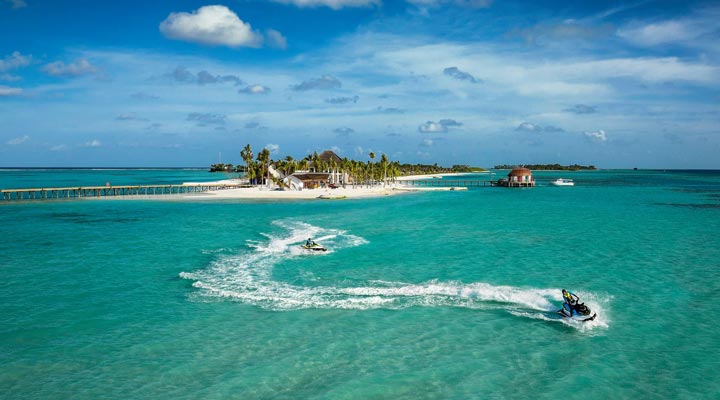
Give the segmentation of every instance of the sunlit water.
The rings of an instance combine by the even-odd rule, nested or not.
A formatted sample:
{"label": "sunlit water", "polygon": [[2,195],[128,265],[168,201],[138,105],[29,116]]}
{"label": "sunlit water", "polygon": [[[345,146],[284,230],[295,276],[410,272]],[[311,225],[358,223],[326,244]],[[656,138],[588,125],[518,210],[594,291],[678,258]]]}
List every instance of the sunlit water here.
{"label": "sunlit water", "polygon": [[[529,189],[477,188],[464,192],[419,193],[371,199],[335,201],[187,201],[95,200],[0,203],[0,273],[0,393],[2,398],[189,398],[395,399],[546,398],[575,394],[583,398],[715,398],[719,397],[720,338],[717,327],[720,277],[720,171],[597,171],[589,172],[535,172],[539,187]],[[174,183],[226,178],[198,171],[14,171],[0,171],[0,187],[94,185],[110,181],[126,184]],[[557,316],[561,287],[575,291],[599,316],[592,322],[565,321]],[[311,236],[329,249],[326,253],[308,254],[298,246]],[[547,182],[558,177],[575,179],[575,187],[551,187]],[[67,185],[57,185],[57,173]]]}

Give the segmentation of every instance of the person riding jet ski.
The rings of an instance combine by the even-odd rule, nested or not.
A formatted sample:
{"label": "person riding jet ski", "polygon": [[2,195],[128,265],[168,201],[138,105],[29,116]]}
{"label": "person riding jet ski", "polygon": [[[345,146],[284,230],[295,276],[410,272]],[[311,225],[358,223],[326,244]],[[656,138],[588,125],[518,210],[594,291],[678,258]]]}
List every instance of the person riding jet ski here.
{"label": "person riding jet ski", "polygon": [[[562,308],[556,312],[564,317],[583,316],[588,316],[591,312],[589,308],[583,303],[579,302],[579,297],[573,293],[563,289],[562,290],[563,301]],[[583,321],[591,321],[597,316],[593,313],[592,317],[581,320]]]}

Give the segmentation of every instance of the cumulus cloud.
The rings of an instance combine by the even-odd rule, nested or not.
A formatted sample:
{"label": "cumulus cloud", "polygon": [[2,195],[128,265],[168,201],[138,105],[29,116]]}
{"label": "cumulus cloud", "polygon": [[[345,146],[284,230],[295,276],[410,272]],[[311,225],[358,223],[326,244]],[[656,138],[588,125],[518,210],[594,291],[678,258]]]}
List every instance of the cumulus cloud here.
{"label": "cumulus cloud", "polygon": [[351,97],[345,97],[329,98],[325,100],[326,103],[333,104],[340,104],[355,103],[359,100],[359,96],[355,96]]}
{"label": "cumulus cloud", "polygon": [[346,7],[367,7],[373,5],[380,4],[380,0],[273,0],[277,2],[287,4],[292,4],[299,7],[327,7],[336,10]]}
{"label": "cumulus cloud", "polygon": [[20,88],[16,88],[4,86],[0,85],[0,97],[4,97],[15,96],[22,94],[23,90]]}
{"label": "cumulus cloud", "polygon": [[84,58],[80,58],[70,64],[66,64],[62,61],[58,61],[45,65],[42,69],[44,72],[52,76],[61,77],[77,77],[79,76],[93,74],[97,72],[97,68]]}
{"label": "cumulus cloud", "polygon": [[287,40],[279,31],[272,29],[267,29],[265,35],[267,44],[272,47],[280,49],[287,49]]}
{"label": "cumulus cloud", "polygon": [[6,144],[11,145],[19,145],[28,141],[29,139],[30,141],[30,136],[26,135],[19,137],[10,140],[6,142]]}
{"label": "cumulus cloud", "polygon": [[178,66],[170,73],[164,75],[170,78],[177,82],[186,83],[195,83],[201,85],[221,83],[231,82],[238,86],[244,82],[240,78],[235,75],[215,75],[205,70],[201,70],[196,74],[190,71],[186,68],[182,66]]}
{"label": "cumulus cloud", "polygon": [[266,94],[270,93],[271,89],[267,87],[260,85],[250,85],[238,90],[238,93],[245,94],[257,95],[262,94]]}
{"label": "cumulus cloud", "polygon": [[523,122],[514,129],[517,131],[536,132],[540,132],[544,129],[540,126],[529,122]]}
{"label": "cumulus cloud", "polygon": [[0,72],[3,72],[12,70],[27,66],[32,62],[32,56],[23,56],[19,51],[14,51],[14,52],[0,60]]}
{"label": "cumulus cloud", "polygon": [[469,73],[460,70],[456,67],[448,67],[443,70],[444,75],[446,75],[458,80],[462,80],[467,81],[473,83],[479,83],[483,81],[476,78]]}
{"label": "cumulus cloud", "polygon": [[278,144],[267,144],[264,148],[268,150],[271,154],[273,153],[277,154],[279,152],[279,148],[280,148]]}
{"label": "cumulus cloud", "polygon": [[427,133],[446,132],[447,128],[436,122],[430,121],[428,121],[423,124],[422,124],[418,127],[418,131],[422,133]]}
{"label": "cumulus cloud", "polygon": [[198,126],[205,126],[210,124],[221,125],[225,125],[226,115],[222,114],[204,113],[198,113],[196,112],[188,114],[186,120],[190,121],[194,121],[198,122]]}
{"label": "cumulus cloud", "polygon": [[96,139],[89,141],[83,144],[83,147],[87,147],[94,148],[101,147],[102,145],[100,141]]}
{"label": "cumulus cloud", "polygon": [[608,139],[604,130],[597,130],[599,131],[591,132],[584,132],[584,136],[588,138],[593,141],[602,143],[606,141]]}
{"label": "cumulus cloud", "polygon": [[422,133],[430,133],[447,132],[449,127],[458,127],[463,125],[459,122],[452,119],[442,119],[437,122],[432,121],[428,121],[418,127],[418,131]]}
{"label": "cumulus cloud", "polygon": [[316,89],[333,89],[340,88],[342,85],[340,81],[336,78],[327,74],[322,77],[305,81],[299,84],[290,86],[293,91],[306,91]]}
{"label": "cumulus cloud", "polygon": [[424,139],[420,144],[420,146],[425,147],[430,147],[434,145],[434,141],[431,139]]}
{"label": "cumulus cloud", "polygon": [[590,106],[582,104],[576,104],[576,105],[570,108],[564,110],[565,112],[569,112],[577,114],[590,114],[595,112],[596,111],[596,107],[594,106]]}
{"label": "cumulus cloud", "polygon": [[353,133],[355,133],[355,130],[351,128],[347,127],[340,127],[333,130],[334,134],[335,133],[339,136],[348,136]]}
{"label": "cumulus cloud", "polygon": [[159,29],[167,38],[213,46],[242,47],[259,47],[262,43],[262,35],[252,30],[251,25],[242,21],[235,13],[225,6],[219,5],[202,6],[191,13],[182,12],[172,13],[160,24]]}

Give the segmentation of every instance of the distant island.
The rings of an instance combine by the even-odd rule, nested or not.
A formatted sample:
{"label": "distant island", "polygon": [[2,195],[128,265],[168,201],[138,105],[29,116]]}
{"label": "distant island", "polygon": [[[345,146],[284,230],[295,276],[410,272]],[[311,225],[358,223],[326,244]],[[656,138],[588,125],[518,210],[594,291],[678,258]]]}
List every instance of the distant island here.
{"label": "distant island", "polygon": [[597,168],[593,165],[586,166],[580,165],[575,164],[566,166],[558,164],[528,164],[512,165],[504,164],[502,165],[497,165],[492,168],[497,169],[512,169],[518,167],[523,167],[532,170],[565,170],[569,171],[586,170],[596,170]]}

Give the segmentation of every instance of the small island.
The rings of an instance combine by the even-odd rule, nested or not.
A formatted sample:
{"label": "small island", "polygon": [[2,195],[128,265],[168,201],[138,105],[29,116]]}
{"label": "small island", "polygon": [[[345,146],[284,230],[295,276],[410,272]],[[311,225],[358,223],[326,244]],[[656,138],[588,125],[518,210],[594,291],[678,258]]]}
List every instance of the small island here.
{"label": "small island", "polygon": [[272,180],[272,176],[267,176],[270,169],[276,170],[287,176],[291,175],[297,171],[322,172],[339,172],[346,175],[346,181],[385,181],[408,176],[488,172],[485,168],[462,165],[454,165],[450,167],[446,167],[436,164],[402,164],[397,161],[390,161],[385,154],[381,154],[380,159],[375,163],[376,154],[372,152],[368,153],[370,160],[366,162],[340,157],[332,151],[326,150],[319,154],[315,152],[297,160],[290,156],[273,160],[268,149],[263,149],[255,156],[249,143],[239,154],[245,163],[236,165],[222,163],[212,164],[208,172],[239,173],[248,180],[250,184],[258,184],[267,180]]}

